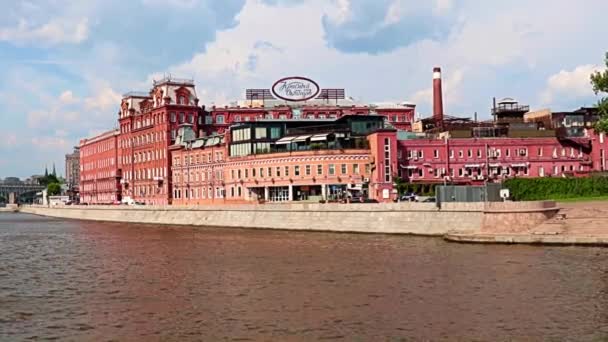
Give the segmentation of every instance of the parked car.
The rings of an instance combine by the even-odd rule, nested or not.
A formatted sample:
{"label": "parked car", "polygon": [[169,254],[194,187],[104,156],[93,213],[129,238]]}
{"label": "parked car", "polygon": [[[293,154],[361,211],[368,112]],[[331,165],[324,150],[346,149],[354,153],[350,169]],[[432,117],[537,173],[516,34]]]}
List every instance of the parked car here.
{"label": "parked car", "polygon": [[400,200],[403,201],[410,201],[415,202],[413,201],[418,201],[418,196],[414,193],[408,193],[402,196],[401,196]]}

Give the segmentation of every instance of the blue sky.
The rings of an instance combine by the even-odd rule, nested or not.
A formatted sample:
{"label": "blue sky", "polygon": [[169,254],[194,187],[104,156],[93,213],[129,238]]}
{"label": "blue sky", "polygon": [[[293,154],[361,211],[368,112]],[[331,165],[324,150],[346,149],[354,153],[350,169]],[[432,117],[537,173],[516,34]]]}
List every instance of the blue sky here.
{"label": "blue sky", "polygon": [[323,87],[345,87],[348,95],[363,101],[411,101],[416,103],[421,116],[430,114],[432,68],[437,65],[443,68],[446,113],[454,115],[487,117],[492,97],[514,97],[534,108],[572,109],[596,102],[589,83],[588,74],[602,67],[608,28],[604,18],[608,5],[605,0],[585,0],[574,3],[568,0],[505,1],[441,0],[184,0],[19,0],[0,0],[0,92],[0,177],[13,176],[26,177],[56,163],[58,171],[63,174],[63,156],[82,138],[114,127],[121,94],[131,90],[148,90],[152,79],[167,74],[196,79],[198,96],[204,104],[224,104],[241,98],[246,87],[268,87],[279,77],[299,74],[313,78]]}

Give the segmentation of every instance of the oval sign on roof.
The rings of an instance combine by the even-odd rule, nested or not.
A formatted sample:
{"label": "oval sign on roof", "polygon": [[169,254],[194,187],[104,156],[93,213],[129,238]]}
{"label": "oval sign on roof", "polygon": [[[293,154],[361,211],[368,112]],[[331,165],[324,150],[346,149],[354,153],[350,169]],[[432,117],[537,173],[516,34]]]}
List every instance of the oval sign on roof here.
{"label": "oval sign on roof", "polygon": [[320,89],[317,83],[310,79],[302,77],[286,77],[275,82],[271,89],[274,96],[285,101],[305,101],[316,97],[320,91]]}

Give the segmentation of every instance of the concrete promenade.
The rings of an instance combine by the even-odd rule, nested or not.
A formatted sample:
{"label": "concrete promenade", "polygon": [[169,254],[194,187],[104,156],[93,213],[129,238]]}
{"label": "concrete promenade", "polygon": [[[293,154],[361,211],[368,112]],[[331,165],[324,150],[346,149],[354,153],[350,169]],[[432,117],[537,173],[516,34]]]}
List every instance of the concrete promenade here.
{"label": "concrete promenade", "polygon": [[456,242],[479,243],[522,244],[580,245],[608,246],[608,201],[593,202],[559,203],[561,209],[559,214],[543,223],[530,229],[523,230],[489,231],[450,231],[444,236],[445,240]]}
{"label": "concrete promenade", "polygon": [[297,203],[281,204],[183,207],[178,206],[164,207],[142,206],[133,207],[119,206],[70,206],[52,207],[28,206],[21,208],[22,212],[46,216],[74,219],[138,223],[198,226],[321,231],[402,234],[441,236],[453,231],[464,232],[473,232],[504,231],[514,226],[524,230],[538,226],[555,215],[558,211],[555,202],[457,203],[444,203],[440,209],[433,203],[420,203],[406,202],[383,204],[301,204]]}

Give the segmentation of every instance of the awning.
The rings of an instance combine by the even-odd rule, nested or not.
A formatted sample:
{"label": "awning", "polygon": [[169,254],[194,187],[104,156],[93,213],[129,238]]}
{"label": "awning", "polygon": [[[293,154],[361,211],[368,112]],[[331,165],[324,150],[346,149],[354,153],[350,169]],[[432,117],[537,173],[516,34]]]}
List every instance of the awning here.
{"label": "awning", "polygon": [[510,165],[512,166],[510,167],[525,167],[529,166],[525,163],[515,163]]}
{"label": "awning", "polygon": [[481,167],[480,164],[467,164],[463,167],[468,168],[477,168]]}
{"label": "awning", "polygon": [[303,136],[299,136],[294,139],[293,138],[293,142],[301,142],[306,141],[309,137],[310,139],[311,135],[307,135]]}
{"label": "awning", "polygon": [[329,133],[325,133],[327,134],[317,134],[311,137],[310,141],[323,141],[327,140]]}
{"label": "awning", "polygon": [[275,142],[275,145],[289,144],[290,143],[294,140],[295,137],[284,137]]}

